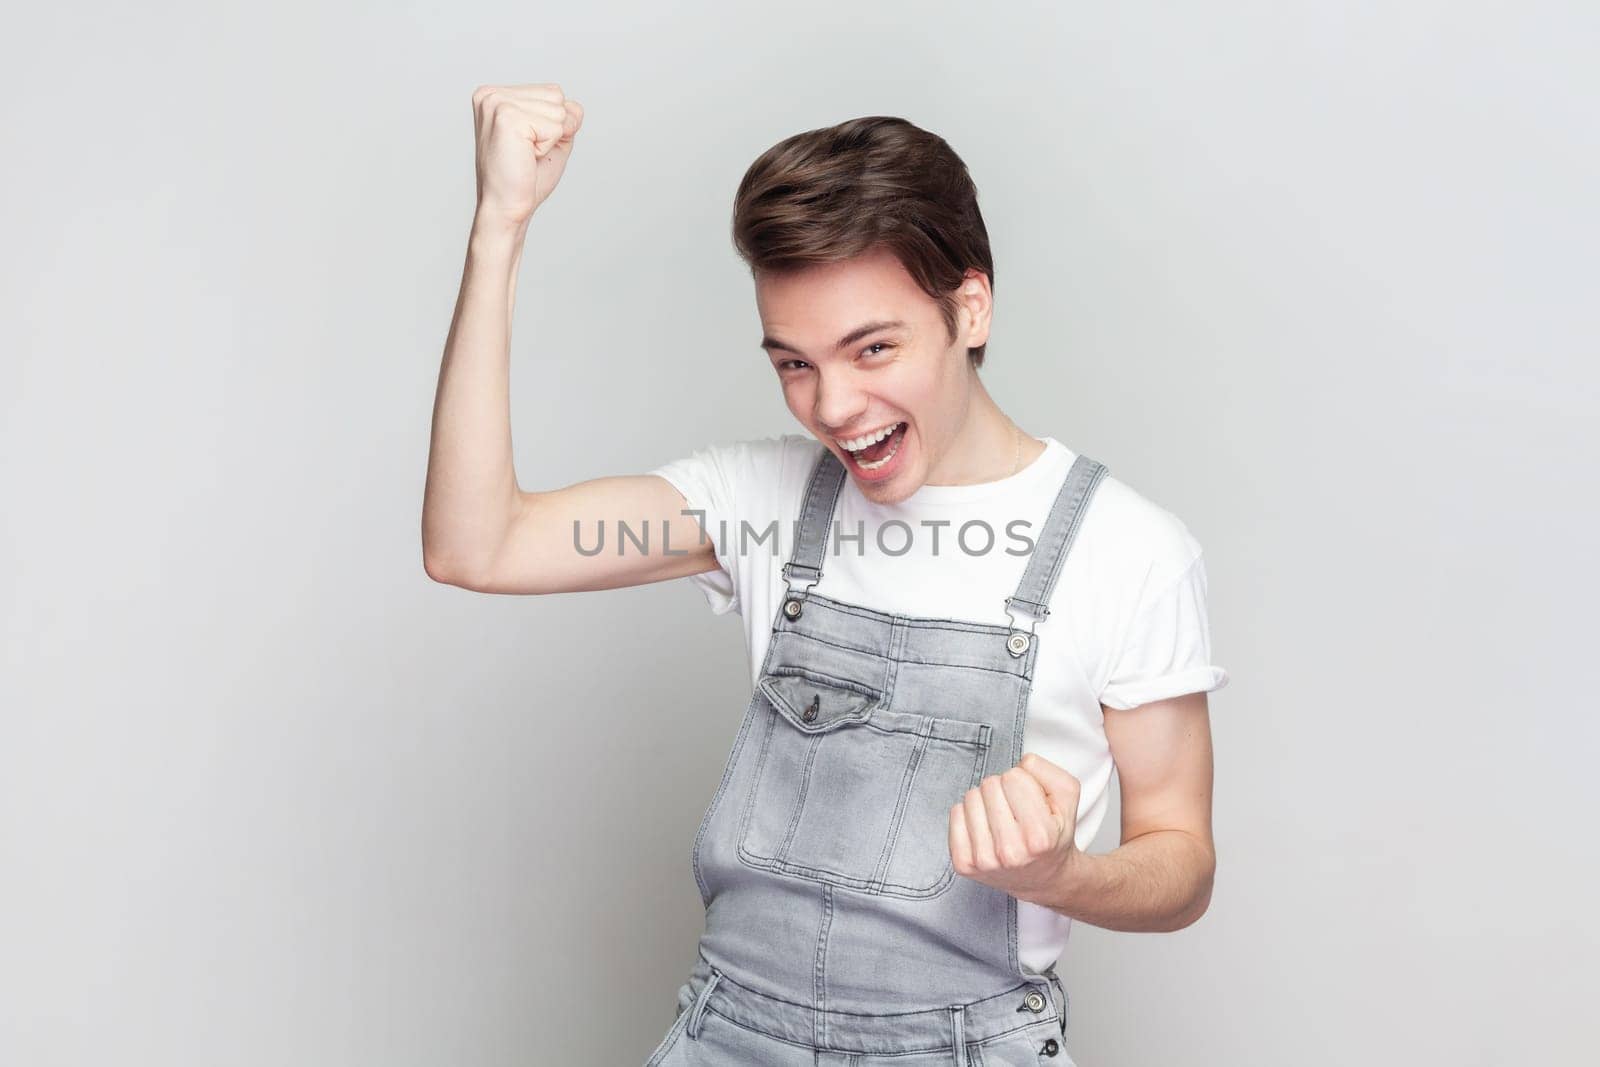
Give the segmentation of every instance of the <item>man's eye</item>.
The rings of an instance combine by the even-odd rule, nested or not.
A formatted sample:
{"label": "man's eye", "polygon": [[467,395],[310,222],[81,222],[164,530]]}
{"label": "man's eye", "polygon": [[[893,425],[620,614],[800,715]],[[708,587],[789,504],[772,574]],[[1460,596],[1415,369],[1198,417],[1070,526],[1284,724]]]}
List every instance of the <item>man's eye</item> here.
{"label": "man's eye", "polygon": [[[776,366],[779,371],[803,368],[810,365],[805,361],[794,359],[780,361]],[[890,342],[874,342],[862,350],[862,355],[876,355],[880,354],[873,349],[891,349],[896,346]]]}

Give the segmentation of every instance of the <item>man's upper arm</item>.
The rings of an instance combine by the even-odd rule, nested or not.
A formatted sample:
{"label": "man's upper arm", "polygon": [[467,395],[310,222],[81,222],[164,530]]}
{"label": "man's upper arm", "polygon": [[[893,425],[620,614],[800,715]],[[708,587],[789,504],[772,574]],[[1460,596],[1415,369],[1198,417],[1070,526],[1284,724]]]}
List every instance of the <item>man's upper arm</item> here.
{"label": "man's upper arm", "polygon": [[1121,838],[1123,842],[1155,830],[1179,830],[1191,833],[1212,851],[1212,824],[1213,759],[1207,693],[1193,692],[1121,710],[1102,705],[1105,732],[1120,782],[1121,812]]}
{"label": "man's upper arm", "polygon": [[658,474],[599,477],[554,490],[520,494],[520,509],[509,525],[501,548],[484,573],[463,584],[480,591],[502,593],[552,593],[602,590],[661,581],[715,569],[717,562],[712,545],[693,516],[683,513],[687,503],[677,488]]}

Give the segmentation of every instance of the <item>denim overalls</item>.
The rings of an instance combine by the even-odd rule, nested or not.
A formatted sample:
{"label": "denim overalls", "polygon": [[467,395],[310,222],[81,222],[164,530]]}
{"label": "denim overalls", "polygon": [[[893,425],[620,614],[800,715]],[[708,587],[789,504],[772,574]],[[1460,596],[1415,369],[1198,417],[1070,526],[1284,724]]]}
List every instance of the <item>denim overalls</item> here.
{"label": "denim overalls", "polygon": [[[1002,773],[1020,761],[1030,685],[1049,596],[1105,466],[1080,454],[1062,483],[1014,594],[1004,602],[1011,626],[884,613],[817,594],[826,537],[847,471],[826,448],[811,473],[768,649],[722,777],[695,839],[691,860],[707,913],[697,961],[678,994],[678,1016],[645,1067],[981,1067],[1072,1063],[1064,1049],[1068,997],[1053,968],[1039,976],[1019,965],[1016,898],[954,872],[948,846],[949,810],[986,775]],[[1015,626],[1017,608],[1032,617],[1025,631]]]}

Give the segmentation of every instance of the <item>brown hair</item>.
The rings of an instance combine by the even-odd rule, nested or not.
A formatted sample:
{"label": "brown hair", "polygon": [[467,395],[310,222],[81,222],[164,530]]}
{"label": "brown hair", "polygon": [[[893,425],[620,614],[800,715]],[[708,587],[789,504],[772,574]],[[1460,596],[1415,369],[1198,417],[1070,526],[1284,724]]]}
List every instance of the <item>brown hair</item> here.
{"label": "brown hair", "polygon": [[[951,342],[956,336],[958,303],[953,294],[969,267],[984,270],[993,286],[993,263],[986,229],[977,202],[977,191],[963,161],[944,139],[898,117],[868,116],[792,135],[767,149],[746,171],[735,196],[732,225],[733,244],[753,273],[775,272],[852,258],[880,245],[892,251],[919,286],[937,302]],[[986,344],[967,349],[972,367],[982,366]]]}

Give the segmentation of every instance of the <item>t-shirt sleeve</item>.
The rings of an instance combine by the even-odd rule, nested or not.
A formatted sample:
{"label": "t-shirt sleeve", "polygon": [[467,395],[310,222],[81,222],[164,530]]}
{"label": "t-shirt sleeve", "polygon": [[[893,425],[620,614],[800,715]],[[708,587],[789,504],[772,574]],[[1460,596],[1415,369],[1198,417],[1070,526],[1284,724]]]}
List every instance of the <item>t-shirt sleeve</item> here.
{"label": "t-shirt sleeve", "polygon": [[1172,577],[1173,565],[1155,566],[1113,659],[1110,672],[1098,698],[1105,706],[1123,711],[1150,702],[1194,692],[1213,691],[1225,686],[1230,677],[1225,669],[1213,663],[1207,609],[1207,574],[1199,546],[1185,530],[1172,552],[1181,552],[1176,577]]}
{"label": "t-shirt sleeve", "polygon": [[731,526],[729,521],[736,512],[734,499],[739,443],[717,443],[695,450],[690,455],[672,460],[647,472],[664,478],[684,496],[689,513],[670,520],[670,537],[672,545],[695,545],[703,534],[712,541],[719,564],[717,568],[690,576],[690,581],[702,591],[714,615],[721,615],[730,611],[741,612],[734,569],[736,562],[725,550],[727,538],[720,534]]}

